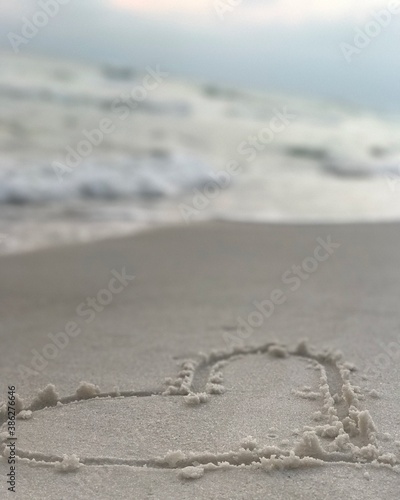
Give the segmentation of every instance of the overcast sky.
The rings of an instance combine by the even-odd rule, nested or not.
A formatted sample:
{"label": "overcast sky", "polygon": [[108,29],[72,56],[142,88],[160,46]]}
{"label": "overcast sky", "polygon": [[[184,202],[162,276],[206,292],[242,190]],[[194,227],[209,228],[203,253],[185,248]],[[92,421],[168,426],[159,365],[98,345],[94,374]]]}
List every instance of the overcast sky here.
{"label": "overcast sky", "polygon": [[[400,1],[390,0],[151,0],[63,0],[67,4],[61,6],[58,14],[28,44],[19,46],[22,54],[31,51],[72,58],[130,64],[140,68],[158,64],[170,72],[187,77],[245,87],[287,91],[301,95],[321,97],[385,110],[400,109]],[[0,47],[12,49],[8,36],[10,32],[20,35],[24,17],[31,19],[40,8],[40,0],[9,1],[0,3]],[[377,12],[397,4],[399,13],[391,16],[365,47],[348,62],[343,55],[341,43],[354,44],[356,29],[365,30]],[[229,11],[222,8],[230,2],[237,5]],[[41,0],[45,3],[56,0]]]}

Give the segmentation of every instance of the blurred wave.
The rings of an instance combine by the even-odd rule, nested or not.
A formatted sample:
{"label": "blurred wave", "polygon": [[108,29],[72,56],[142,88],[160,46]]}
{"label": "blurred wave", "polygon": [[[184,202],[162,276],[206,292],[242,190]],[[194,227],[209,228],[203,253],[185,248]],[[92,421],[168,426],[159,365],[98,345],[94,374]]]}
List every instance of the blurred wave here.
{"label": "blurred wave", "polygon": [[81,199],[115,200],[130,198],[145,198],[173,197],[193,188],[200,187],[207,181],[210,167],[196,158],[181,154],[166,154],[157,158],[148,157],[140,158],[115,158],[112,163],[86,162],[74,171],[65,173],[60,179],[51,165],[32,165],[27,168],[15,168],[0,172],[0,203],[19,204],[41,203]]}
{"label": "blurred wave", "polygon": [[[193,220],[220,219],[259,221],[339,221],[400,219],[400,119],[396,116],[379,116],[368,111],[343,105],[285,95],[231,89],[210,84],[190,83],[169,76],[143,94],[143,86],[147,73],[127,66],[93,66],[72,62],[0,53],[0,233],[10,235],[0,243],[0,252],[17,251],[59,242],[80,241],[129,232],[150,225],[184,221],[180,207],[183,203],[189,208],[200,195],[200,207],[193,210]],[[214,181],[213,174],[226,170],[233,161],[241,170],[214,196],[202,194],[202,189]],[[79,155],[80,145],[106,119],[114,128],[92,144],[88,155]],[[285,114],[294,117],[265,144],[259,138],[270,134],[272,120]]]}

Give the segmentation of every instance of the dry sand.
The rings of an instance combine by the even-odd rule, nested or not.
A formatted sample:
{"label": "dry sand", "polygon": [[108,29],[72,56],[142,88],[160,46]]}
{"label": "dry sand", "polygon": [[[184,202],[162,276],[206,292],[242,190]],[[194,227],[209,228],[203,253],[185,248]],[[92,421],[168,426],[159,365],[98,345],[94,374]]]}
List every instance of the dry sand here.
{"label": "dry sand", "polygon": [[[0,261],[0,334],[1,398],[6,402],[8,385],[16,386],[18,418],[16,422],[16,498],[51,499],[115,498],[156,499],[219,498],[398,499],[400,463],[400,410],[399,385],[400,342],[398,296],[400,281],[399,224],[318,226],[260,225],[212,223],[158,230],[130,238],[4,257]],[[4,456],[0,462],[0,497],[8,498],[6,478],[10,466]],[[1,435],[3,456],[11,453],[5,425]]]}

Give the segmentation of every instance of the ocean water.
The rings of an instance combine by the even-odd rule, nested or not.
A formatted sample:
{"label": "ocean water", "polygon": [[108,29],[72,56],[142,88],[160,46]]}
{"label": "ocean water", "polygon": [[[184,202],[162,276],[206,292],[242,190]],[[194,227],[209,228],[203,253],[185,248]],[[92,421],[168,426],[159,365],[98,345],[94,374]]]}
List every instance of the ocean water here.
{"label": "ocean water", "polygon": [[216,219],[267,222],[337,222],[395,220],[400,219],[400,119],[396,116],[383,116],[342,104],[305,100],[297,97],[237,90],[179,80],[154,67],[138,71],[126,67],[96,66],[0,53],[0,253],[20,252],[41,247],[115,236],[161,225]]}

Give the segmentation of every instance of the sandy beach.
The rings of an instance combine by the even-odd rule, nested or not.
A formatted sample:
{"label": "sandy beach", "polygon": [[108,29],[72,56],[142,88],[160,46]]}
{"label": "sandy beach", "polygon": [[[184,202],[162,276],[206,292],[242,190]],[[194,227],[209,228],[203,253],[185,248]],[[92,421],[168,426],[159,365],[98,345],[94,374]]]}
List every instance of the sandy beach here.
{"label": "sandy beach", "polygon": [[219,223],[215,222],[158,229],[126,238],[0,257],[0,371],[3,389],[14,385],[17,414],[15,451],[5,426],[2,430],[1,497],[7,494],[8,457],[15,452],[16,498],[71,499],[97,498],[174,499],[305,498],[394,499],[398,497],[400,453],[399,378],[400,344],[398,298],[400,278],[398,224],[299,225]]}
{"label": "sandy beach", "polygon": [[386,0],[321,2],[306,0],[242,1],[126,0],[23,0],[0,5],[0,499],[43,500],[295,500],[398,500],[400,479],[400,255],[400,102],[398,42],[400,3]]}

